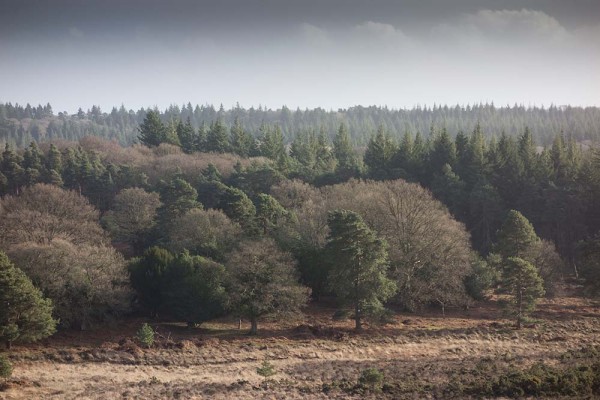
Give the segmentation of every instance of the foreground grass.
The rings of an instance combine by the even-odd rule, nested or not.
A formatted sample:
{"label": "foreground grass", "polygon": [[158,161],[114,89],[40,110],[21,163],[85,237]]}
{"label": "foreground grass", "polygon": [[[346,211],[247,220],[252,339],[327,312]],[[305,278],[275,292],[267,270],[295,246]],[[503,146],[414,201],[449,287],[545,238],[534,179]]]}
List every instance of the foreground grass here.
{"label": "foreground grass", "polygon": [[[514,330],[510,321],[502,320],[498,309],[490,303],[443,318],[435,313],[420,316],[398,315],[393,324],[382,328],[372,327],[360,336],[352,332],[352,321],[331,321],[332,309],[311,306],[305,320],[262,324],[259,337],[250,337],[236,329],[236,322],[227,320],[215,321],[199,329],[188,329],[178,324],[152,324],[158,332],[155,344],[149,349],[139,347],[133,338],[142,321],[133,321],[126,325],[89,333],[66,332],[35,346],[15,348],[9,355],[14,366],[13,376],[0,392],[0,399],[50,398],[85,399],[123,398],[129,399],[174,398],[188,399],[323,398],[479,398],[483,397],[592,398],[597,394],[597,361],[600,351],[600,308],[591,302],[576,298],[564,297],[541,304],[535,323],[520,331]],[[266,359],[273,366],[275,374],[266,379],[256,372]]]}

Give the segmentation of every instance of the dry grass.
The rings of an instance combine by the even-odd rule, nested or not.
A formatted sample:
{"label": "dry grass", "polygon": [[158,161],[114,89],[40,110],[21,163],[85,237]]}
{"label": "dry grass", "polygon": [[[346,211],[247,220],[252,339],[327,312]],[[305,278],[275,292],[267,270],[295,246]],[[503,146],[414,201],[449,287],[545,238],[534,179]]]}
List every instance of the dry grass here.
{"label": "dry grass", "polygon": [[[177,324],[155,324],[161,336],[153,349],[141,349],[130,339],[141,321],[131,321],[126,325],[91,333],[63,333],[41,344],[17,348],[9,354],[15,367],[13,377],[0,395],[1,399],[107,399],[118,398],[131,399],[170,398],[193,399],[252,399],[356,398],[381,397],[387,394],[354,393],[338,389],[340,383],[356,381],[362,370],[373,367],[383,370],[388,381],[396,382],[401,390],[388,398],[441,398],[451,375],[467,368],[475,368],[482,358],[526,366],[538,361],[559,364],[559,356],[566,351],[600,343],[600,307],[592,302],[570,296],[541,303],[536,324],[520,331],[513,330],[509,321],[500,319],[500,312],[493,303],[484,304],[467,312],[455,312],[444,319],[434,311],[420,315],[398,315],[394,323],[384,328],[371,328],[359,335],[352,332],[352,321],[331,321],[332,308],[312,306],[303,321],[275,322],[261,324],[259,337],[249,337],[236,329],[236,321],[224,319],[208,324],[201,329],[189,329]],[[277,373],[268,384],[255,371],[263,360],[268,360],[276,367]]]}

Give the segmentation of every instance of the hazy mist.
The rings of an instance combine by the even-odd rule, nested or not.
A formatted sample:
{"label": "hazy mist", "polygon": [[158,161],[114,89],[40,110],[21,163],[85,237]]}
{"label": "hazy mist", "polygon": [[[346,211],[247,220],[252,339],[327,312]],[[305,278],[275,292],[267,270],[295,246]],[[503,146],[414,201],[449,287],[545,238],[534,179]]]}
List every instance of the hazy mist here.
{"label": "hazy mist", "polygon": [[528,105],[600,105],[600,1],[356,1],[352,0],[298,1],[251,0],[199,2],[187,1],[59,1],[0,1],[0,102],[51,103],[56,111],[75,112],[78,107],[88,108],[95,104],[107,111],[121,104],[131,108],[188,103],[253,106],[338,109],[355,105],[386,105],[395,109],[420,105],[493,102],[497,105],[518,103]]}

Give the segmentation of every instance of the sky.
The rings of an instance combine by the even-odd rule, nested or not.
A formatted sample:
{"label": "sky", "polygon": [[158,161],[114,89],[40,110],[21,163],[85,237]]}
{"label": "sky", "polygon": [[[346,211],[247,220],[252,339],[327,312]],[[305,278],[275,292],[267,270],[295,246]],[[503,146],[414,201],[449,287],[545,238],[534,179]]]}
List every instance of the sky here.
{"label": "sky", "polygon": [[600,0],[420,0],[402,1],[380,0],[214,0],[210,1],[102,0],[0,0],[0,102],[51,104],[54,110],[72,113],[98,104],[104,112],[123,104],[129,109],[189,103],[248,107],[340,109],[358,105],[409,108],[419,105],[493,103],[498,106],[521,104],[528,106],[557,105],[600,106]]}

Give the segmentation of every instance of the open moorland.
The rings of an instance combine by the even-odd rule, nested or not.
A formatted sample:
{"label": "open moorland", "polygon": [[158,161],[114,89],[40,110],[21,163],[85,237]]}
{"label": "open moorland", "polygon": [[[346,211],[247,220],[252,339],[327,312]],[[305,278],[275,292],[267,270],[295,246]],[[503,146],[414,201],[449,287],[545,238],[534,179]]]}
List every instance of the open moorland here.
{"label": "open moorland", "polygon": [[[493,301],[477,304],[466,311],[451,310],[444,318],[437,311],[421,314],[396,314],[392,323],[383,327],[367,327],[363,334],[354,333],[352,321],[334,321],[331,317],[335,309],[323,305],[309,306],[303,320],[262,323],[257,336],[247,336],[245,323],[240,331],[235,320],[218,320],[193,329],[173,324],[152,324],[158,337],[152,348],[143,348],[136,344],[135,331],[142,321],[133,321],[101,331],[85,332],[63,332],[35,345],[15,346],[9,354],[14,366],[13,375],[0,392],[1,399],[104,399],[195,398],[226,399],[267,398],[271,399],[332,398],[450,398],[523,397],[537,389],[535,398],[592,398],[594,380],[588,381],[572,371],[597,372],[593,366],[600,353],[600,305],[564,292],[559,298],[541,301],[532,323],[519,330],[514,329],[513,322],[502,319],[502,312]],[[383,374],[383,381],[370,382],[360,379],[361,373],[373,367]],[[257,375],[257,369],[265,359],[274,366],[275,374],[267,379]],[[555,379],[553,390],[543,384]]]}

